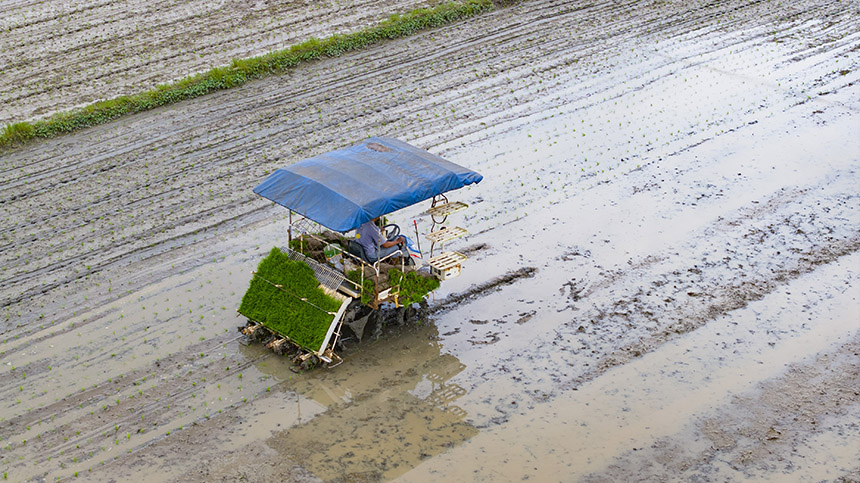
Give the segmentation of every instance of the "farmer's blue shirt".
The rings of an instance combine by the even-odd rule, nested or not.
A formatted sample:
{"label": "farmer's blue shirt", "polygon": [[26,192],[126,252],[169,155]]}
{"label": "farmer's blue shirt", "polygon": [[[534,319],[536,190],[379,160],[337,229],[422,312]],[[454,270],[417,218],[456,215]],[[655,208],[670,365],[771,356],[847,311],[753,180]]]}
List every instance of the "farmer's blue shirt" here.
{"label": "farmer's blue shirt", "polygon": [[375,259],[377,254],[377,247],[379,244],[379,229],[371,220],[362,224],[356,230],[356,240],[364,249],[369,259]]}

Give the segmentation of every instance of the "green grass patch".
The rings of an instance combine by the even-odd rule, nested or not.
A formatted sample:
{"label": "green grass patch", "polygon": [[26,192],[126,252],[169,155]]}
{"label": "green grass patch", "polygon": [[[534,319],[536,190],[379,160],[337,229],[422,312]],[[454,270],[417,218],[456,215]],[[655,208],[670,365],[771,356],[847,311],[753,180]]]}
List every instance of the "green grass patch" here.
{"label": "green grass patch", "polygon": [[0,137],[0,147],[8,147],[38,138],[50,138],[84,128],[106,123],[125,115],[141,112],[221,90],[237,87],[251,80],[281,73],[302,63],[326,57],[334,57],[388,40],[407,36],[422,30],[438,27],[494,9],[492,0],[466,0],[441,4],[433,8],[421,8],[402,15],[394,15],[374,26],[349,34],[338,34],[322,39],[313,38],[289,48],[246,59],[234,59],[230,65],[220,67],[167,84],[159,85],[149,91],[97,102],[78,109],[58,113],[46,119],[33,122],[20,122],[7,125]]}
{"label": "green grass patch", "polygon": [[13,123],[6,126],[0,139],[7,140],[6,144],[18,143],[22,143],[34,137],[35,133],[35,129],[30,123],[24,122],[20,122],[18,123]]}
{"label": "green grass patch", "polygon": [[401,305],[407,307],[414,303],[420,302],[430,292],[440,287],[440,281],[434,277],[424,277],[415,272],[410,272],[404,273],[396,269],[391,269],[388,273],[391,286],[400,286],[399,290],[398,301]]}
{"label": "green grass patch", "polygon": [[273,248],[269,255],[260,262],[256,274],[252,279],[248,290],[243,297],[238,312],[243,315],[290,339],[303,348],[314,351],[319,350],[333,317],[329,312],[336,312],[341,305],[339,301],[327,295],[321,290],[311,268],[304,262],[291,260],[277,248]]}

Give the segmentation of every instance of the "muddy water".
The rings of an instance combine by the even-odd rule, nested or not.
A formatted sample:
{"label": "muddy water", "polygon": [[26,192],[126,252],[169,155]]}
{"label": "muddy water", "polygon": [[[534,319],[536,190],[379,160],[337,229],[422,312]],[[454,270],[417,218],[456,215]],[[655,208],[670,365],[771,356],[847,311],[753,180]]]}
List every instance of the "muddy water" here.
{"label": "muddy water", "polygon": [[[236,343],[234,309],[242,294],[235,289],[245,284],[259,251],[222,259],[222,264],[179,274],[143,290],[123,295],[112,302],[73,316],[60,323],[45,323],[46,327],[27,336],[13,338],[4,342],[4,362],[9,370],[5,375],[3,419],[17,439],[9,442],[7,455],[26,462],[20,464],[22,472],[40,472],[53,458],[59,459],[58,468],[82,472],[216,414],[248,400],[271,385],[269,378],[243,374],[243,367],[254,367]],[[48,459],[36,456],[50,447]]]}
{"label": "muddy water", "polygon": [[[527,1],[509,10],[285,76],[11,153],[3,157],[3,250],[0,436],[4,444],[0,464],[12,481],[81,477],[96,481],[369,480],[516,480],[623,480],[635,473],[666,479],[832,479],[857,475],[858,297],[857,250],[860,246],[857,119],[857,19],[829,3],[800,2],[788,9],[773,2],[674,3],[657,10],[636,2],[589,5]],[[471,207],[451,220],[472,233],[449,247],[471,253],[462,273],[433,295],[428,320],[386,331],[345,353],[343,366],[296,375],[285,360],[239,338],[234,310],[260,257],[286,239],[283,212],[246,194],[268,170],[369,134],[386,134],[409,140],[485,174],[482,184],[454,193]],[[417,206],[394,215],[402,225],[428,225]],[[311,80],[326,88],[302,89]]]}
{"label": "muddy water", "polygon": [[[576,478],[603,470],[621,454],[649,448],[654,440],[674,436],[693,443],[684,426],[730,404],[731,398],[756,391],[756,383],[781,376],[793,361],[805,361],[843,341],[857,339],[856,314],[857,290],[845,291],[841,280],[834,285],[821,286],[819,278],[807,277],[787,286],[785,292],[774,294],[728,316],[718,319],[689,335],[667,343],[649,354],[610,371],[572,391],[559,391],[552,400],[532,410],[522,410],[516,400],[511,402],[510,420],[481,433],[462,447],[424,464],[409,475],[409,480],[420,481],[430,478],[461,480],[473,474],[476,460],[482,475],[506,480]],[[816,461],[811,467],[802,467],[798,473],[815,473],[825,468],[836,469],[832,476],[851,470],[856,464],[858,446],[852,418],[856,415],[857,403],[835,418],[839,422],[817,439],[833,442],[846,451],[830,451],[830,446],[811,441],[804,450],[804,456]],[[826,303],[808,304],[820,291],[833,294]],[[743,478],[736,468],[721,468],[725,475],[734,479]],[[854,255],[841,262],[855,268],[860,260]],[[835,275],[848,267],[836,265],[824,270]],[[791,297],[792,292],[808,294],[809,298]],[[857,274],[853,272],[851,284],[855,287]],[[498,392],[496,387],[481,392]],[[794,479],[795,471],[786,471]]]}
{"label": "muddy water", "polygon": [[304,425],[275,433],[267,444],[302,465],[319,477],[328,480],[343,477],[358,477],[370,479],[388,479],[402,475],[422,461],[433,457],[475,436],[479,431],[465,419],[466,413],[456,405],[456,400],[465,393],[464,389],[448,381],[466,366],[448,354],[441,354],[438,344],[430,340],[436,328],[427,325],[410,334],[402,333],[396,338],[373,345],[373,350],[385,354],[369,361],[350,359],[350,368],[335,378],[313,381],[323,400],[334,397],[340,399],[328,403],[328,412]]}

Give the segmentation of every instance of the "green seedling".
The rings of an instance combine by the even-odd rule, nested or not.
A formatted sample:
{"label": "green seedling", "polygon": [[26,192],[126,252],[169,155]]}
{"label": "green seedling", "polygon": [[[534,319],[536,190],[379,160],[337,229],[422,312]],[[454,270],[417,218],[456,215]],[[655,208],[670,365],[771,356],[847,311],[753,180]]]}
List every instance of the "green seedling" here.
{"label": "green seedling", "polygon": [[426,295],[440,286],[440,281],[434,277],[423,277],[414,272],[408,272],[405,274],[399,270],[392,268],[389,272],[389,279],[392,286],[399,286],[399,292],[398,299],[400,304],[407,307],[412,304],[422,301]]}
{"label": "green seedling", "polygon": [[291,260],[277,248],[273,248],[269,255],[261,261],[248,290],[243,297],[238,312],[243,315],[262,324],[269,329],[286,336],[300,346],[312,350],[318,350],[333,317],[332,313],[338,310],[340,302],[321,291],[311,268],[303,262]]}

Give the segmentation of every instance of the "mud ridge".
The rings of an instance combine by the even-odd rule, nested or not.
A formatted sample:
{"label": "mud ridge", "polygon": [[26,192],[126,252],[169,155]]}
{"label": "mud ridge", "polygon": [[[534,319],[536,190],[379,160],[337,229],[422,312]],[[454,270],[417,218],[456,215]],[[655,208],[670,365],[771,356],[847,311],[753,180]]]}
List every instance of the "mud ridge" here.
{"label": "mud ridge", "polygon": [[444,299],[430,306],[428,311],[428,315],[434,315],[443,313],[448,310],[467,300],[479,298],[503,287],[515,283],[521,279],[534,277],[538,270],[534,267],[524,267],[513,271],[511,271],[482,284],[474,285],[465,291],[449,295]]}

